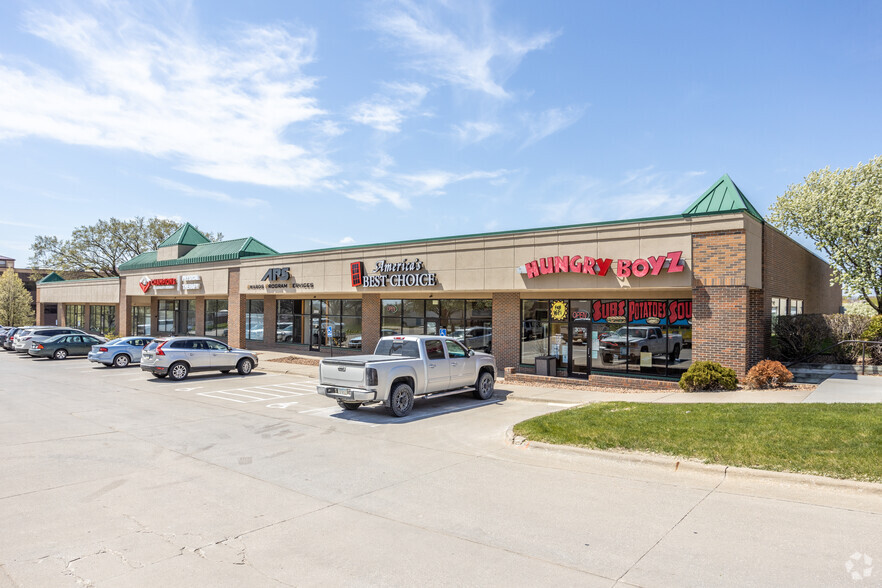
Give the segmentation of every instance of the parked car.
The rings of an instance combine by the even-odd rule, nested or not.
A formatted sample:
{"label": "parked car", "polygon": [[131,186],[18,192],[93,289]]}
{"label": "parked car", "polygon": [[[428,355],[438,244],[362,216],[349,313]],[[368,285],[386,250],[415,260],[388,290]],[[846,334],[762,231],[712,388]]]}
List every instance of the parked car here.
{"label": "parked car", "polygon": [[39,342],[31,342],[27,351],[30,356],[35,357],[47,357],[51,359],[62,360],[70,356],[84,356],[88,354],[92,346],[101,342],[100,338],[87,334],[64,334],[54,336]]}
{"label": "parked car", "polygon": [[140,364],[142,370],[151,372],[155,377],[162,378],[168,377],[177,381],[185,379],[190,372],[203,371],[219,371],[226,374],[235,369],[242,375],[250,374],[258,364],[257,356],[251,351],[233,348],[217,340],[201,337],[169,337],[154,340],[143,349]]}
{"label": "parked car", "polygon": [[153,337],[134,336],[115,339],[102,344],[94,345],[88,353],[88,359],[92,362],[103,364],[107,366],[118,367],[125,367],[132,363],[140,363],[143,348],[153,341]]}
{"label": "parked car", "polygon": [[462,342],[470,349],[483,350],[489,352],[492,347],[492,328],[488,327],[469,327],[464,329],[457,329],[452,332],[452,337]]}
{"label": "parked car", "polygon": [[27,352],[27,347],[22,342],[26,337],[29,339],[34,329],[40,328],[36,326],[29,326],[27,327],[23,327],[13,336],[11,350],[18,352]]}
{"label": "parked car", "polygon": [[[16,327],[11,327],[6,329],[3,333],[0,333],[0,347],[6,350],[12,350],[13,338],[20,328]],[[6,346],[8,341],[8,347]]]}
{"label": "parked car", "polygon": [[496,371],[494,356],[468,349],[453,338],[430,335],[398,335],[380,338],[373,355],[365,355],[322,359],[320,363],[318,393],[335,399],[343,409],[354,410],[365,404],[383,403],[395,417],[403,417],[410,413],[416,396],[425,396],[453,394],[470,389],[476,398],[486,400],[492,397]]}
{"label": "parked car", "polygon": [[[24,353],[29,351],[31,343],[47,340],[58,335],[71,334],[89,334],[80,329],[67,327],[38,327],[29,329],[29,333],[24,335],[16,340],[15,351]],[[96,335],[91,335],[97,338],[101,343],[107,339]]]}
{"label": "parked car", "polygon": [[668,355],[671,362],[679,358],[683,342],[682,336],[676,333],[665,335],[663,329],[659,327],[627,326],[619,328],[613,335],[604,338],[599,344],[602,363],[613,363],[615,358],[628,359],[634,363],[639,363],[641,353],[649,352],[653,355]]}

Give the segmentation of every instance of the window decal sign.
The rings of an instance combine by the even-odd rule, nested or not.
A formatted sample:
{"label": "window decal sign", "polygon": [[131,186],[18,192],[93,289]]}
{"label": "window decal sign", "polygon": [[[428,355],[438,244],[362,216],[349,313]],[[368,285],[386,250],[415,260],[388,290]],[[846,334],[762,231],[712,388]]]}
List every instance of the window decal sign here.
{"label": "window decal sign", "polygon": [[641,300],[617,300],[611,301],[595,300],[592,305],[591,319],[595,322],[626,323],[658,325],[690,325],[692,318],[692,300],[653,301]]}
{"label": "window decal sign", "polygon": [[561,300],[557,300],[552,302],[550,312],[551,319],[557,321],[566,320],[568,312],[568,305],[566,301]]}
{"label": "window decal sign", "polygon": [[[610,258],[583,257],[579,255],[571,256],[567,255],[541,258],[527,263],[519,269],[530,279],[549,274],[558,273],[577,273],[600,276],[606,276],[613,267],[614,260]],[[673,251],[663,255],[634,259],[621,259],[615,260],[615,275],[619,278],[655,276],[665,273],[676,273],[683,272],[685,267],[682,261],[682,251]]]}

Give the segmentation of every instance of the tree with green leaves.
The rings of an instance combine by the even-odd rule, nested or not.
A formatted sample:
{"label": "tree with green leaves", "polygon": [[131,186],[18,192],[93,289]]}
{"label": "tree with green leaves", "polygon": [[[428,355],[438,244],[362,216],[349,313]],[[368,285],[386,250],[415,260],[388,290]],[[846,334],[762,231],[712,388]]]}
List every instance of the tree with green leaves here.
{"label": "tree with green leaves", "polygon": [[[70,239],[64,240],[52,235],[38,235],[31,247],[33,254],[31,261],[32,267],[45,267],[68,272],[87,272],[97,277],[119,276],[119,265],[145,252],[153,251],[179,227],[179,223],[169,219],[136,217],[129,220],[116,219],[100,220],[94,225],[75,227]],[[224,239],[222,234],[205,233],[209,240],[218,241]]]}
{"label": "tree with green leaves", "polygon": [[803,183],[789,186],[772,207],[769,219],[774,226],[791,235],[803,235],[813,241],[816,248],[829,257],[833,273],[833,279],[849,291],[861,296],[877,314],[882,314],[882,203],[882,156],[877,156],[865,164],[861,163],[852,168],[832,171],[828,168],[808,173]]}
{"label": "tree with green leaves", "polygon": [[34,320],[34,312],[32,308],[33,301],[32,296],[14,269],[9,268],[0,277],[0,324],[7,326],[21,326],[33,324]]}

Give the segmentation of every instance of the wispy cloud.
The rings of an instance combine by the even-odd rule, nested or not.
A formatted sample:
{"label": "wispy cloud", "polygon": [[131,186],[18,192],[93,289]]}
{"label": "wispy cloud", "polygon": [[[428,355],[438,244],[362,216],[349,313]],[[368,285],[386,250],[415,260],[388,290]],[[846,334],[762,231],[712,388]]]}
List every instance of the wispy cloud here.
{"label": "wispy cloud", "polygon": [[522,149],[572,125],[578,121],[584,114],[585,108],[583,107],[570,106],[565,108],[553,108],[532,116],[526,114],[524,118],[528,133],[527,137],[520,147]]}
{"label": "wispy cloud", "polygon": [[[153,5],[155,13],[146,14],[132,4],[94,3],[94,13],[34,11],[27,13],[25,30],[56,46],[70,61],[71,68],[50,69],[34,64],[21,64],[0,56],[0,140],[19,137],[40,137],[71,144],[130,150],[172,160],[179,169],[215,179],[272,186],[308,187],[336,172],[328,158],[305,147],[305,136],[299,146],[282,138],[291,128],[324,114],[310,93],[316,82],[302,71],[312,61],[316,34],[307,30],[294,35],[281,26],[239,28],[225,40],[208,41],[187,24],[186,6],[177,12]],[[317,128],[313,132],[333,132],[335,128]]]}
{"label": "wispy cloud", "polygon": [[545,48],[557,35],[546,31],[526,38],[496,30],[489,5],[485,2],[443,3],[437,5],[438,10],[447,10],[444,19],[430,6],[403,0],[381,4],[372,16],[373,25],[394,42],[407,56],[409,65],[418,71],[452,84],[499,98],[507,98],[509,94],[502,85],[529,52]]}
{"label": "wispy cloud", "polygon": [[411,199],[419,197],[442,195],[449,185],[461,182],[476,180],[498,180],[510,173],[508,170],[476,171],[461,173],[433,170],[409,174],[393,173],[384,168],[377,180],[356,182],[356,188],[343,192],[347,197],[353,200],[367,204],[376,204],[386,201],[400,209],[409,209],[412,205]]}
{"label": "wispy cloud", "polygon": [[163,178],[158,177],[154,177],[153,181],[158,185],[169,190],[173,190],[194,198],[198,198],[207,199],[226,204],[234,204],[240,206],[253,207],[269,204],[264,200],[256,198],[247,198],[233,197],[226,193],[195,188],[186,184]]}
{"label": "wispy cloud", "polygon": [[35,224],[18,222],[0,220],[0,225],[13,227],[24,228],[38,229],[42,230],[46,228],[45,226]]}
{"label": "wispy cloud", "polygon": [[462,124],[453,126],[454,133],[459,140],[464,143],[477,143],[503,131],[503,127],[495,122],[479,121],[469,121]]}
{"label": "wispy cloud", "polygon": [[353,110],[350,119],[358,123],[364,124],[385,132],[399,132],[405,119],[416,111],[428,92],[428,87],[415,83],[390,83],[385,85],[385,91],[357,104]]}

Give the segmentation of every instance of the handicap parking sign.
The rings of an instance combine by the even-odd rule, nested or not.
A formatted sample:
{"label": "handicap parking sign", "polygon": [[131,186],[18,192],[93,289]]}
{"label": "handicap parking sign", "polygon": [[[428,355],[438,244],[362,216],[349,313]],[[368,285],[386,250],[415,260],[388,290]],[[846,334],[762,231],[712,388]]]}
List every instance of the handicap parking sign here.
{"label": "handicap parking sign", "polygon": [[332,338],[333,337],[333,333],[332,326],[329,325],[327,328],[327,336],[328,338]]}
{"label": "handicap parking sign", "polygon": [[445,328],[441,328],[440,331],[440,336],[447,336],[447,329]]}

